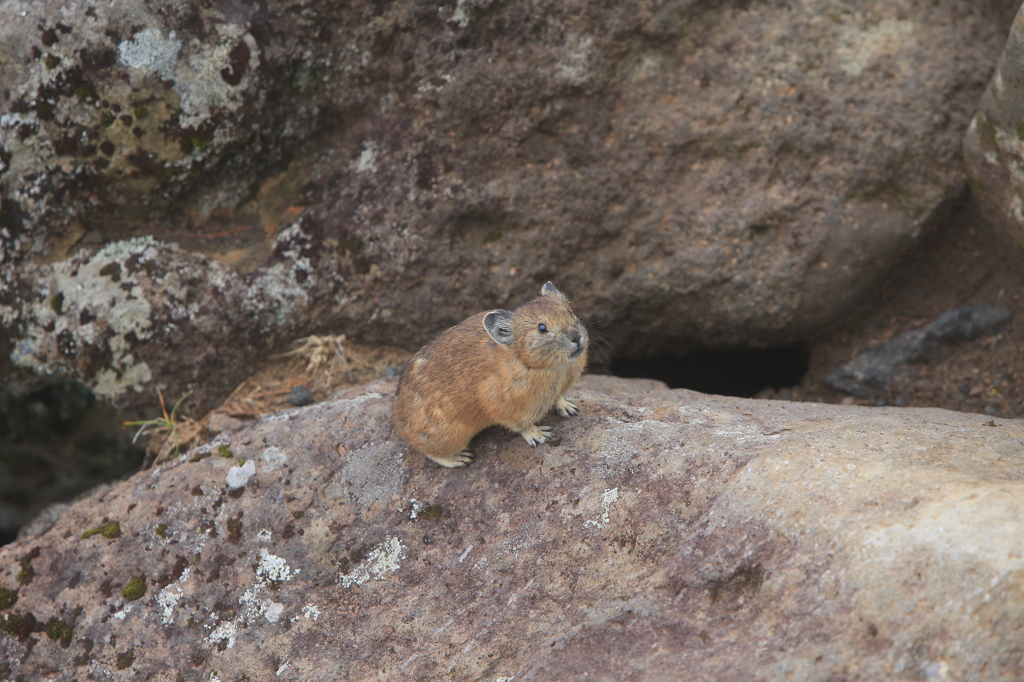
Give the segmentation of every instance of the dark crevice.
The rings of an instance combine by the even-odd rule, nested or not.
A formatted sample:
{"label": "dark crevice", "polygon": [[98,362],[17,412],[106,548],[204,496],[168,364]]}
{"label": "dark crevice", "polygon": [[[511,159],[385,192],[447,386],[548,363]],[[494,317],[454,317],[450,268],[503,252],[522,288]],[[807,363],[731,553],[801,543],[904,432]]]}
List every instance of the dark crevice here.
{"label": "dark crevice", "polygon": [[740,397],[750,397],[767,388],[779,389],[798,385],[808,371],[810,355],[809,349],[803,343],[789,346],[758,349],[702,350],[683,355],[662,355],[639,358],[617,358],[610,366],[611,373],[619,377],[648,378],[663,381],[672,388],[684,388],[707,393]]}

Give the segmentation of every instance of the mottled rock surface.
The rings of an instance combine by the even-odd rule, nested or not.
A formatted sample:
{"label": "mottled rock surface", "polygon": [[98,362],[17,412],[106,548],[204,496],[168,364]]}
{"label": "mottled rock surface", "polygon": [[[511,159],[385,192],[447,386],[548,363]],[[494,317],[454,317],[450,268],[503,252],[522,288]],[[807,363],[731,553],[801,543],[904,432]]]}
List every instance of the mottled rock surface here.
{"label": "mottled rock surface", "polygon": [[393,435],[388,413],[394,381],[384,381],[229,432],[178,462],[140,473],[74,505],[0,554],[0,679],[69,679],[106,676],[157,680],[262,679],[417,680],[681,679],[745,680],[1020,679],[1024,674],[1019,635],[1024,619],[1024,424],[938,410],[843,407],[723,398],[664,388],[659,383],[587,376],[570,394],[583,410],[575,420],[552,419],[558,438],[533,450],[515,435],[493,430],[477,438],[478,462],[458,472],[432,466]]}
{"label": "mottled rock surface", "polygon": [[984,94],[978,111],[971,122],[964,143],[964,153],[970,177],[972,191],[986,218],[1000,229],[1002,233],[1019,247],[1024,247],[1024,23],[1024,7],[1015,18],[995,73]]}
{"label": "mottled rock surface", "polygon": [[621,352],[666,351],[701,345],[763,345],[805,339],[866,294],[895,258],[937,219],[965,185],[959,143],[1004,41],[1011,2],[904,0],[856,5],[820,0],[800,4],[633,1],[385,3],[272,0],[262,4],[123,1],[80,5],[52,1],[0,4],[0,192],[0,372],[22,381],[62,375],[82,380],[120,406],[153,404],[157,385],[175,397],[192,387],[197,410],[214,406],[252,357],[296,336],[328,329],[356,339],[415,347],[474,311],[516,305],[551,278],[613,329]]}

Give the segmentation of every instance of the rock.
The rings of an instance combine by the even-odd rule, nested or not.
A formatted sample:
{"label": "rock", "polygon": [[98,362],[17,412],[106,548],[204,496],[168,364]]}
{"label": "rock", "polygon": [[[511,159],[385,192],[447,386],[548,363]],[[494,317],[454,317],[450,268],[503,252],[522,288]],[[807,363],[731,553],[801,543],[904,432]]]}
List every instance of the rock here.
{"label": "rock", "polygon": [[288,397],[288,402],[294,406],[300,407],[310,405],[314,403],[315,399],[307,387],[301,385],[293,388]]}
{"label": "rock", "polygon": [[[1019,625],[1024,619],[1024,424],[933,409],[870,408],[727,398],[608,377],[586,377],[570,393],[583,412],[572,421],[553,417],[558,443],[531,449],[515,435],[492,429],[477,438],[477,463],[456,473],[433,466],[394,436],[388,415],[394,379],[343,392],[334,399],[264,419],[166,465],[144,471],[68,508],[50,529],[0,549],[0,677],[32,679],[130,674],[142,679],[410,679],[679,679],[797,680],[854,679],[1021,679]],[[212,454],[225,444],[244,464]]]}
{"label": "rock", "polygon": [[2,89],[11,95],[0,103],[0,230],[0,372],[22,388],[60,375],[81,380],[119,407],[154,405],[157,385],[172,397],[195,389],[190,406],[200,414],[218,404],[257,357],[323,328],[362,341],[416,348],[472,312],[518,304],[550,278],[574,296],[580,311],[613,328],[621,354],[670,352],[701,346],[787,345],[830,323],[870,291],[894,260],[937,220],[965,186],[959,143],[1003,41],[1008,3],[904,0],[852,12],[822,0],[802,4],[584,1],[567,14],[561,3],[391,3],[375,11],[362,4],[266,2],[257,6],[125,0],[114,4],[0,4]]}
{"label": "rock", "polygon": [[834,388],[862,398],[873,397],[890,386],[894,382],[899,371],[906,365],[924,360],[938,349],[939,345],[975,339],[981,336],[994,333],[1012,319],[1013,311],[999,304],[982,304],[955,309],[947,312],[923,328],[903,333],[877,346],[863,351],[853,359],[825,377],[824,382]]}
{"label": "rock", "polygon": [[207,422],[207,429],[211,435],[216,435],[224,431],[228,431],[237,427],[244,423],[242,420],[222,412],[215,411],[210,413]]}
{"label": "rock", "polygon": [[982,98],[977,112],[971,122],[964,140],[964,153],[974,198],[986,218],[1014,243],[1024,247],[1024,184],[1019,173],[1024,156],[1020,143],[1024,138],[1024,71],[1024,8],[1021,8],[1012,24],[1006,44],[996,70]]}

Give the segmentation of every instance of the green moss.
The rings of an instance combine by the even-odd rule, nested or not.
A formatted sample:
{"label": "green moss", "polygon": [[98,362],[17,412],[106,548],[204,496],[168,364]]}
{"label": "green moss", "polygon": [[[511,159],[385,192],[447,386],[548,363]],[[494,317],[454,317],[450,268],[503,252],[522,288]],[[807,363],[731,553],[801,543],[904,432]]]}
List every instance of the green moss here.
{"label": "green moss", "polygon": [[991,150],[998,151],[998,145],[996,141],[996,126],[990,121],[980,114],[977,118],[977,127],[979,131],[979,135],[983,143]]}
{"label": "green moss", "polygon": [[93,100],[97,98],[97,93],[95,89],[91,84],[83,83],[75,88],[75,97],[80,101]]}
{"label": "green moss", "polygon": [[304,512],[302,511],[293,511],[292,514],[293,518],[298,519],[300,519],[304,517]]}
{"label": "green moss", "polygon": [[190,141],[194,150],[201,151],[207,148],[211,140],[211,136],[201,133],[196,133],[191,136]]}
{"label": "green moss", "polygon": [[47,54],[44,60],[44,64],[47,70],[51,70],[57,67],[61,62],[60,58],[51,54]]}
{"label": "green moss", "polygon": [[147,592],[146,578],[144,576],[138,576],[129,580],[122,590],[122,594],[125,599],[129,601],[135,601],[143,597]]}
{"label": "green moss", "polygon": [[436,520],[442,517],[443,511],[442,507],[439,505],[433,505],[428,507],[422,512],[421,516],[428,520]]}
{"label": "green moss", "polygon": [[361,253],[364,247],[364,241],[356,236],[355,238],[343,239],[339,242],[344,249],[353,255],[357,255]]}
{"label": "green moss", "polygon": [[495,229],[486,235],[483,239],[483,243],[486,244],[493,243],[498,241],[502,238],[503,234],[502,229]]}
{"label": "green moss", "polygon": [[86,531],[81,535],[81,539],[86,539],[98,534],[107,539],[115,539],[121,537],[121,530],[119,521],[115,520],[111,520],[100,526],[95,527]]}
{"label": "green moss", "polygon": [[111,111],[106,111],[101,114],[99,123],[103,127],[108,128],[113,125],[116,121],[116,117]]}
{"label": "green moss", "polygon": [[243,525],[241,519],[229,519],[227,522],[228,541],[234,544],[239,544],[242,538],[242,531]]}
{"label": "green moss", "polygon": [[1016,135],[1019,141],[1024,141],[1024,124],[1018,124],[1015,128]]}
{"label": "green moss", "polygon": [[46,632],[48,637],[52,640],[56,640],[60,639],[68,641],[72,638],[73,632],[73,628],[60,619],[57,619],[48,625]]}
{"label": "green moss", "polygon": [[17,591],[0,587],[0,610],[8,610],[16,604],[18,597]]}
{"label": "green moss", "polygon": [[222,444],[217,447],[216,451],[219,456],[223,458],[230,458],[234,456],[232,452],[228,446]]}
{"label": "green moss", "polygon": [[13,613],[7,615],[0,626],[0,630],[9,635],[20,638],[27,636],[30,632],[35,623],[33,617]]}
{"label": "green moss", "polygon": [[36,106],[36,112],[39,118],[43,120],[51,120],[54,114],[54,107],[51,103],[44,101],[39,101]]}
{"label": "green moss", "polygon": [[173,165],[168,164],[163,166],[157,174],[157,178],[159,182],[165,182],[169,181],[175,177],[177,170]]}
{"label": "green moss", "polygon": [[162,523],[157,526],[155,530],[156,534],[162,537],[166,537],[167,529],[168,527],[166,523]]}
{"label": "green moss", "polygon": [[20,570],[16,577],[19,584],[26,585],[30,584],[35,575],[31,562],[40,555],[40,550],[37,546],[19,560]]}
{"label": "green moss", "polygon": [[149,116],[149,112],[147,107],[139,105],[134,107],[133,112],[136,119],[143,119]]}
{"label": "green moss", "polygon": [[135,656],[134,649],[128,649],[128,650],[117,655],[115,666],[117,670],[123,670],[131,666],[135,660]]}
{"label": "green moss", "polygon": [[50,306],[53,311],[58,315],[62,314],[62,310],[64,301],[64,297],[63,293],[59,292],[50,298]]}
{"label": "green moss", "polygon": [[24,585],[30,584],[35,575],[35,573],[30,563],[22,561],[22,566],[17,576],[18,583]]}

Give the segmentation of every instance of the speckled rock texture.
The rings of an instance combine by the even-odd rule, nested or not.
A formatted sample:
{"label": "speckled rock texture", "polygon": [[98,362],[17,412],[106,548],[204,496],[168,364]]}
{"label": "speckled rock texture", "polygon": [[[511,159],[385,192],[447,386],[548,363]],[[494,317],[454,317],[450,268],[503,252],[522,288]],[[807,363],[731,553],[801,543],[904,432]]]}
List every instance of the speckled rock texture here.
{"label": "speckled rock texture", "polygon": [[1015,4],[996,0],[777,3],[664,1],[495,3],[487,1],[370,3],[313,1],[76,3],[51,1],[0,3],[0,371],[16,386],[60,375],[82,380],[119,406],[153,405],[158,385],[175,397],[192,387],[194,409],[212,408],[251,359],[299,335],[325,330],[413,348],[475,311],[517,304],[551,278],[612,329],[620,353],[681,350],[700,345],[764,345],[805,339],[869,292],[891,262],[963,193],[962,136],[1002,46]]}
{"label": "speckled rock texture", "polygon": [[0,679],[293,680],[672,680],[685,679],[742,680],[1004,680],[1024,677],[1020,640],[1024,607],[1024,424],[941,410],[845,407],[712,397],[640,380],[586,376],[570,395],[583,411],[574,419],[551,418],[557,439],[532,450],[519,437],[496,429],[477,437],[477,463],[457,472],[433,466],[394,435],[388,414],[395,381],[383,381],[231,431],[174,463],[143,472],[71,506],[0,552]]}
{"label": "speckled rock texture", "polygon": [[971,122],[964,143],[964,151],[973,192],[986,217],[1020,247],[1024,247],[1024,122],[1024,20],[1024,8],[1017,14],[996,71],[984,94],[978,111]]}

